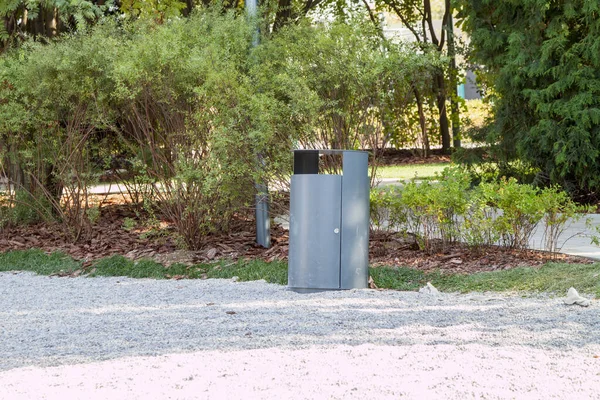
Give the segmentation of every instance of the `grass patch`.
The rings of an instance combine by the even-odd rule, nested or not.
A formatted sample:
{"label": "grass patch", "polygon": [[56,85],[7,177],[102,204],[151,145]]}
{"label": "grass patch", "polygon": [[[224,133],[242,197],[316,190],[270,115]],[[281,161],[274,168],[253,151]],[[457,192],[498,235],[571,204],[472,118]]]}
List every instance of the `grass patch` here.
{"label": "grass patch", "polygon": [[[450,292],[482,292],[486,291],[505,292],[544,292],[564,295],[570,287],[574,287],[580,292],[600,298],[600,263],[583,264],[549,263],[539,268],[516,268],[511,270],[479,273],[469,275],[428,273],[413,269],[384,267],[371,268],[370,273],[376,285],[380,288],[408,291],[414,291],[425,285],[428,281],[441,291]],[[217,278],[230,279],[236,275],[240,281],[264,280],[270,283],[286,285],[288,268],[286,262],[281,261],[265,262],[261,260],[239,260],[235,262],[223,260],[217,263],[190,266],[175,264],[168,267],[151,260],[132,261],[120,255],[116,255],[96,261],[89,270],[93,271],[87,276],[125,276],[133,278],[150,278],[154,279],[177,278]],[[39,250],[0,252],[0,272],[11,271],[31,271],[41,275],[66,274],[81,269],[81,263],[62,253],[47,254]]]}
{"label": "grass patch", "polygon": [[89,276],[93,277],[98,276],[124,276],[134,278],[145,278],[164,279],[167,273],[167,269],[161,264],[151,260],[140,260],[136,262],[119,255],[115,255],[98,261],[93,264]]}
{"label": "grass patch", "polygon": [[388,178],[404,180],[412,179],[416,177],[419,179],[434,179],[436,172],[441,173],[446,167],[450,167],[451,163],[434,163],[430,164],[411,164],[405,165],[383,166],[378,167],[376,174],[377,178]]}
{"label": "grass patch", "polygon": [[408,291],[414,291],[425,285],[428,280],[427,275],[423,272],[418,270],[402,267],[398,268],[380,267],[375,268],[370,268],[369,272],[375,284],[380,288]]}
{"label": "grass patch", "polygon": [[134,278],[145,278],[162,279],[175,277],[192,279],[205,278],[217,278],[230,279],[236,275],[240,281],[247,281],[263,279],[270,283],[287,284],[287,263],[281,262],[265,262],[258,260],[241,260],[234,262],[224,260],[213,264],[200,264],[192,266],[188,266],[181,264],[174,264],[168,267],[151,260],[145,260],[133,261],[118,255],[96,261],[91,269],[90,277],[101,276],[124,276]]}
{"label": "grass patch", "polygon": [[47,254],[40,250],[35,249],[23,250],[10,251],[5,253],[0,253],[0,272],[13,271],[30,271],[42,275],[49,275],[57,273],[70,273],[80,268],[82,264],[74,260],[66,254],[58,252]]}
{"label": "grass patch", "polygon": [[248,281],[264,279],[265,281],[282,285],[287,285],[288,273],[288,267],[287,262],[280,261],[266,262],[260,260],[240,261],[235,263],[223,264],[214,267],[209,270],[207,274],[207,278],[223,278],[228,279],[237,276],[240,281]]}
{"label": "grass patch", "polygon": [[381,288],[405,290],[414,290],[425,285],[428,281],[441,291],[450,292],[481,292],[485,291],[506,292],[540,292],[555,293],[561,295],[565,294],[570,287],[574,287],[580,292],[600,297],[600,263],[590,264],[579,264],[549,263],[539,268],[522,267],[504,271],[484,272],[469,275],[430,273],[426,274],[421,272],[405,268],[390,268],[386,267],[372,268],[370,271],[376,285]]}

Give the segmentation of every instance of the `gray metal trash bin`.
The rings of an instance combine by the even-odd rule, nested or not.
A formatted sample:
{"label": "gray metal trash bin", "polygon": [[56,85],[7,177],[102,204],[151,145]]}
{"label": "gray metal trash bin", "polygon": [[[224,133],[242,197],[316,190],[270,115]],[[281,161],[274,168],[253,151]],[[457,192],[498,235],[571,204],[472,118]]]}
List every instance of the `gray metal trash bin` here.
{"label": "gray metal trash bin", "polygon": [[[288,288],[298,292],[363,288],[368,287],[369,200],[368,153],[363,151],[329,150],[295,150],[294,155],[294,174],[291,179],[289,237]],[[342,155],[343,165],[342,175],[331,175],[319,174],[319,158],[321,154]]]}

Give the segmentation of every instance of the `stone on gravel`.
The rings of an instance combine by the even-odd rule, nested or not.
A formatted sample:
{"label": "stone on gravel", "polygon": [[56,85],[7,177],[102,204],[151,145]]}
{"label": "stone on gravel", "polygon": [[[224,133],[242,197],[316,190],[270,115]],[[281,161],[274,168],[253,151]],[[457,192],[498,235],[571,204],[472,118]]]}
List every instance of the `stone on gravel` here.
{"label": "stone on gravel", "polygon": [[421,293],[435,295],[441,294],[440,293],[437,288],[436,288],[429,282],[427,282],[426,286],[425,286],[418,291]]}
{"label": "stone on gravel", "polygon": [[565,304],[570,305],[575,305],[573,304],[579,305],[584,307],[588,307],[591,303],[592,302],[588,299],[581,296],[580,296],[575,288],[571,287],[568,291],[566,299],[564,301]]}

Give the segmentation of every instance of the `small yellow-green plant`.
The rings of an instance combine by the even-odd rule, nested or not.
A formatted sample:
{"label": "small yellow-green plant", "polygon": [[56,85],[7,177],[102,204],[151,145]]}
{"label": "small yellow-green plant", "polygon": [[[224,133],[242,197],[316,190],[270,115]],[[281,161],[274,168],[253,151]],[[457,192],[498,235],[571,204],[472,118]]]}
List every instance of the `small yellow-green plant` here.
{"label": "small yellow-green plant", "polygon": [[123,226],[122,226],[124,230],[129,231],[133,230],[137,225],[137,223],[135,219],[128,217],[126,217],[123,221]]}

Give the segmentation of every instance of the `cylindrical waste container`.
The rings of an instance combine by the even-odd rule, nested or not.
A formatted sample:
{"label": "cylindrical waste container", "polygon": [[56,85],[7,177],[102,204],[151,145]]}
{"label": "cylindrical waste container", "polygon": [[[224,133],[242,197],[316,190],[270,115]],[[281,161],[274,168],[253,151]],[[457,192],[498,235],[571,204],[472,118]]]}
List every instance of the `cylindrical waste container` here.
{"label": "cylindrical waste container", "polygon": [[[298,292],[307,292],[359,288],[366,288],[368,284],[369,202],[368,153],[363,151],[335,150],[295,150],[294,155],[294,173],[291,178],[288,273],[288,288]],[[342,155],[342,175],[319,174],[319,159],[320,155]]]}

